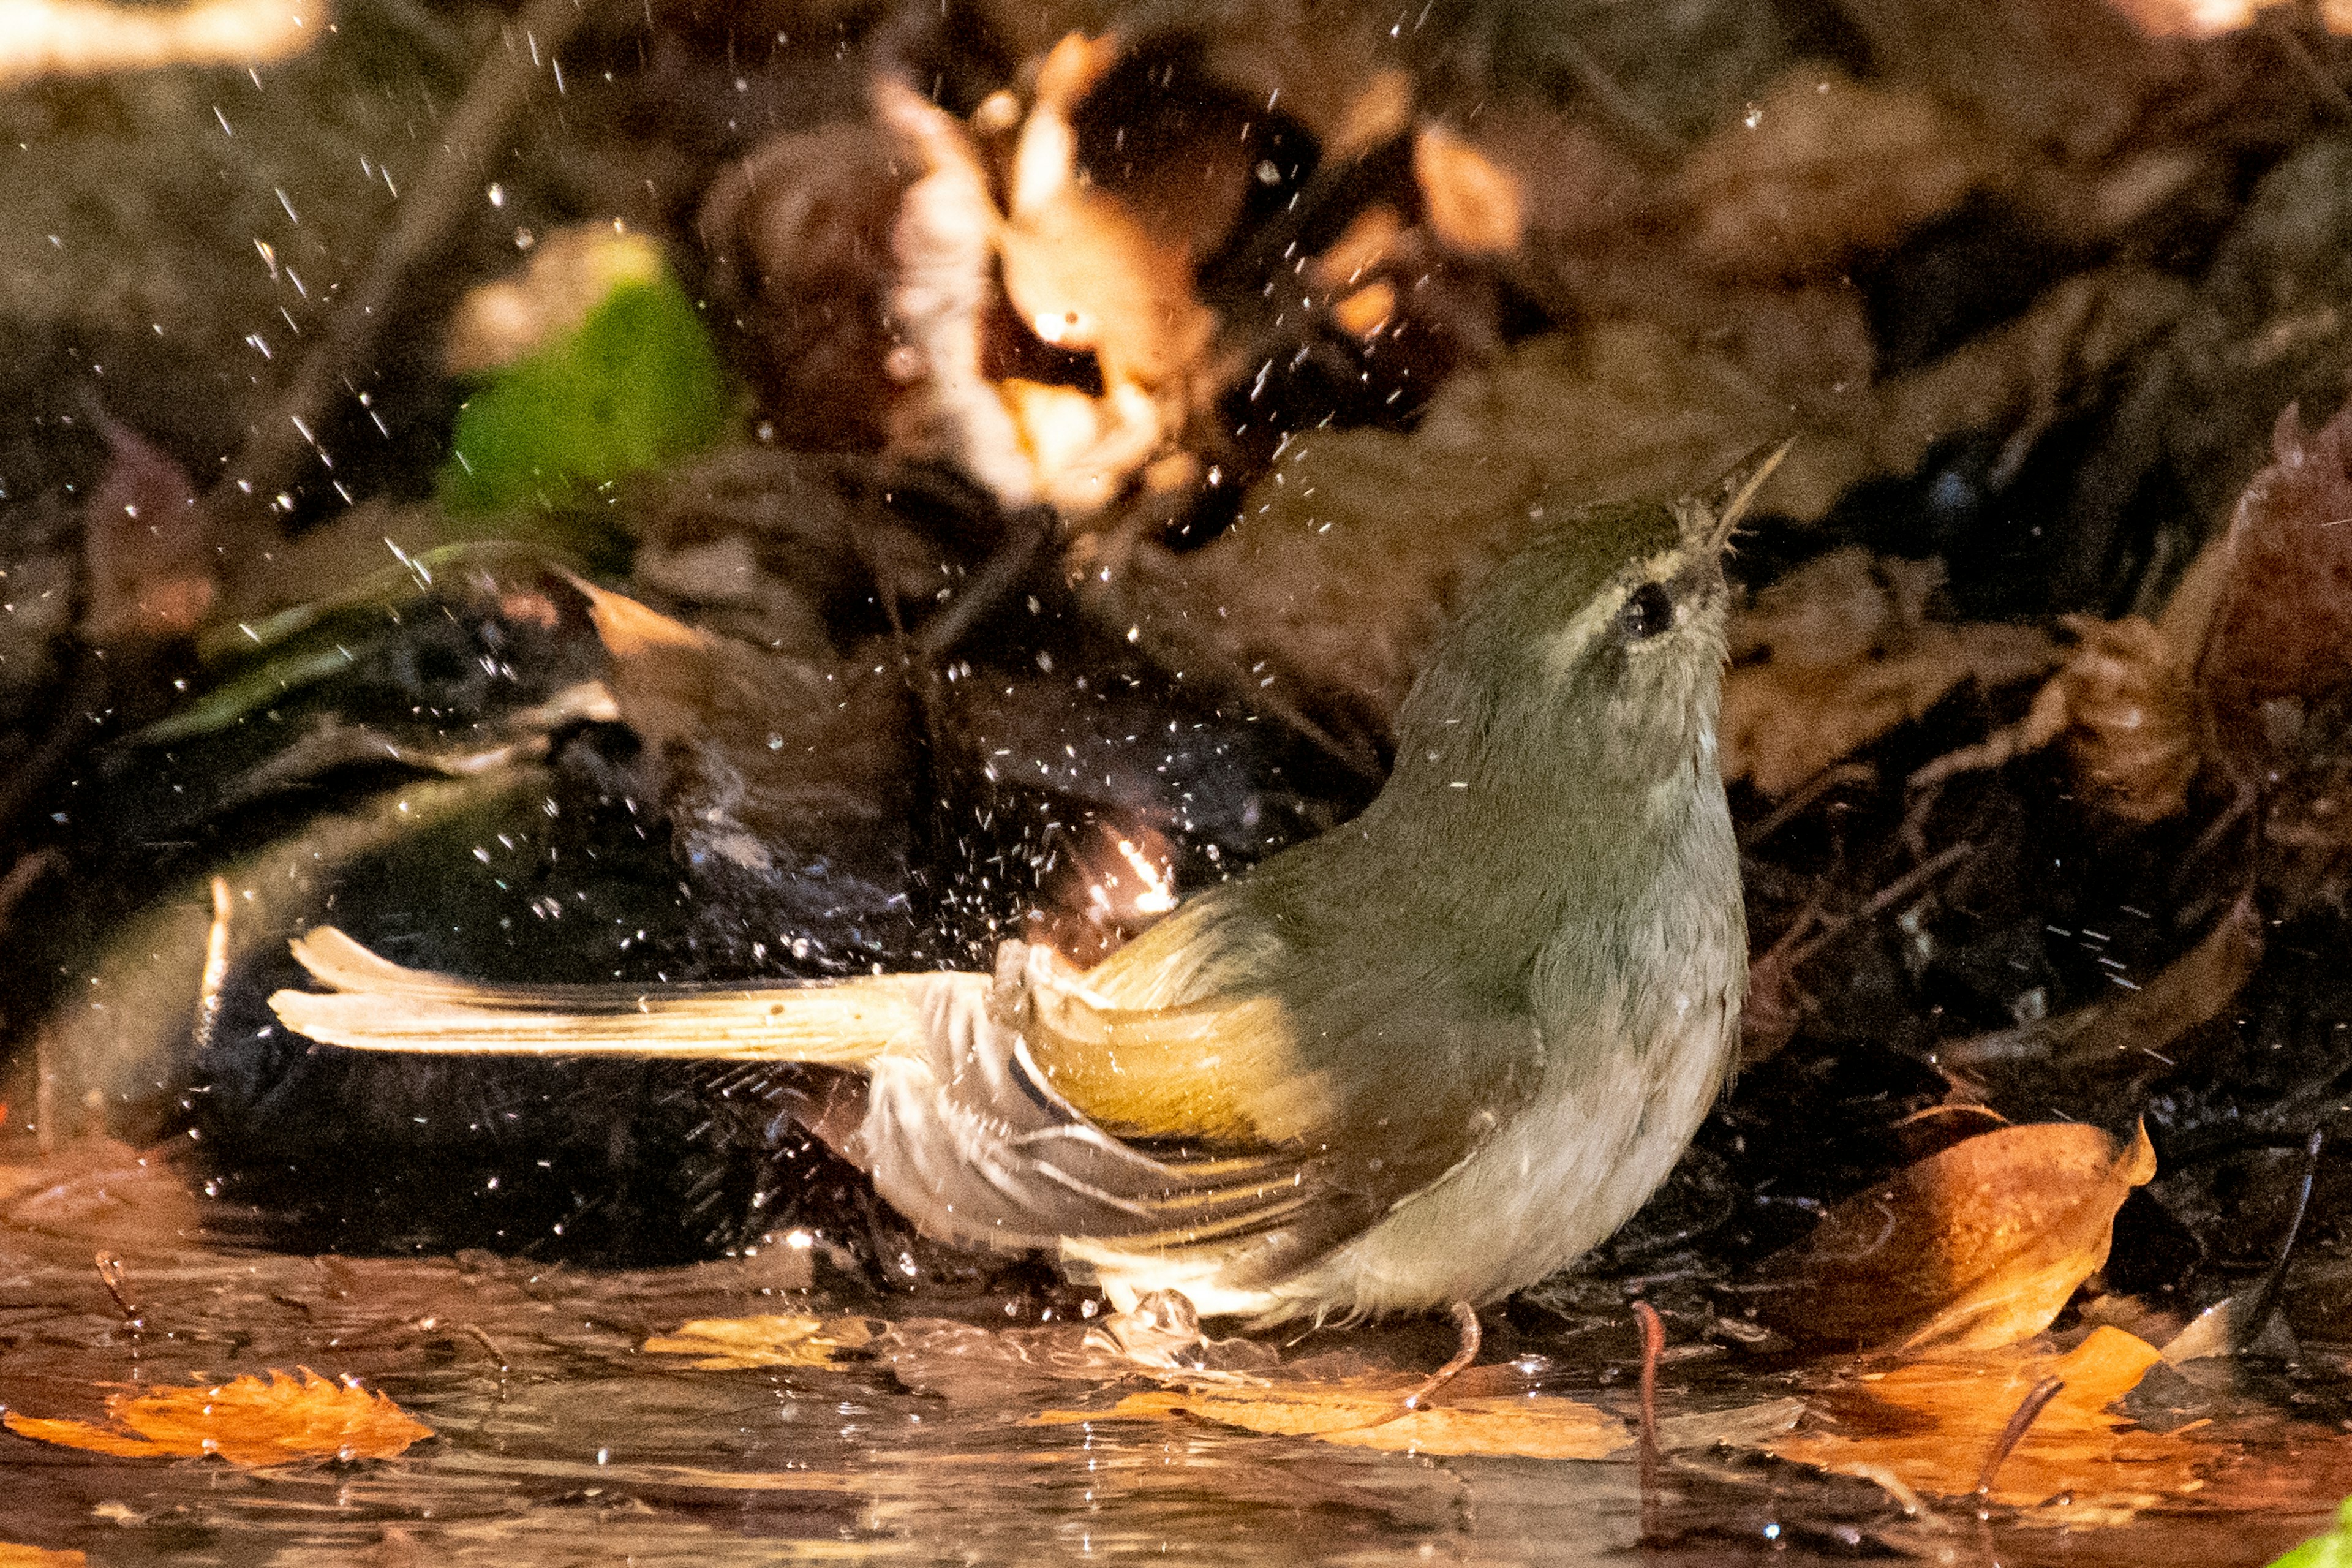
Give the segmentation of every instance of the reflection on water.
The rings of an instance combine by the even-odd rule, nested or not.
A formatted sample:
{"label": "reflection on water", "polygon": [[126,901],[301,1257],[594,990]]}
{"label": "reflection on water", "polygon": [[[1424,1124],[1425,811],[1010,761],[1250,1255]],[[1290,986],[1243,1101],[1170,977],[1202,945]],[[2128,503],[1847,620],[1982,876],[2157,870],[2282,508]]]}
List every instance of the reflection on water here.
{"label": "reflection on water", "polygon": [[[1083,1346],[1085,1327],[1030,1298],[909,1302],[866,1349],[837,1366],[710,1371],[640,1347],[690,1319],[793,1310],[793,1258],[772,1255],[665,1270],[593,1273],[478,1255],[396,1260],[245,1252],[218,1239],[233,1216],[113,1145],[0,1169],[0,1401],[29,1415],[93,1416],[106,1384],[166,1384],[297,1365],[358,1378],[391,1395],[438,1434],[395,1460],[245,1472],[214,1461],[129,1460],[73,1452],[0,1434],[1,1542],[86,1552],[91,1563],[740,1563],[810,1561],[1001,1563],[1124,1559],[1240,1568],[1249,1564],[1825,1561],[1914,1545],[1948,1561],[1979,1563],[1991,1538],[1921,1528],[1875,1488],[1727,1454],[1685,1459],[1663,1478],[1648,1546],[1634,1464],[1428,1458],[1179,1423],[1034,1421],[1044,1411],[1107,1407],[1140,1384],[1135,1373]],[[1614,1368],[1504,1326],[1497,1377],[1630,1411]],[[1299,1341],[1281,1354],[1344,1370],[1422,1367],[1444,1352],[1447,1330],[1411,1325]],[[1667,1414],[1788,1393],[1780,1377],[1720,1375],[1703,1387],[1668,1369]],[[120,1256],[142,1328],[133,1329],[91,1265],[99,1249]],[[2305,1530],[2290,1517],[2262,1540],[2232,1535],[2223,1557],[2288,1543]],[[2002,1540],[2004,1563],[2060,1544]]]}

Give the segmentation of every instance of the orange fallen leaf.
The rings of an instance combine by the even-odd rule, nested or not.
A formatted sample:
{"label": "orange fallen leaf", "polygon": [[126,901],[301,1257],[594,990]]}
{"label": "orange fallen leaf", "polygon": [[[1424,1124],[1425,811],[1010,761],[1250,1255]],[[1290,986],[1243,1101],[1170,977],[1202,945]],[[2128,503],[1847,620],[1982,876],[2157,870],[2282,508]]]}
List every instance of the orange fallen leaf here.
{"label": "orange fallen leaf", "polygon": [[82,1568],[87,1561],[86,1554],[79,1551],[55,1551],[26,1545],[0,1542],[0,1568]]}
{"label": "orange fallen leaf", "polygon": [[2105,1408],[2132,1389],[2160,1356],[2152,1345],[2116,1328],[2102,1327],[2064,1356],[2011,1351],[1962,1359],[1923,1361],[1879,1372],[1864,1372],[1813,1401],[1815,1415],[1804,1429],[1761,1445],[1774,1457],[1937,1495],[1959,1496],[1972,1492],[2011,1416],[2042,1379],[2054,1376],[2064,1384],[1999,1467],[1990,1496],[1997,1503],[2032,1509],[2064,1496],[2069,1501],[2049,1510],[2049,1522],[2078,1524],[2106,1521],[2201,1486],[2196,1468],[2205,1456],[2188,1432],[2157,1433],[2136,1428]]}
{"label": "orange fallen leaf", "polygon": [[394,1458],[415,1442],[434,1435],[384,1395],[364,1390],[354,1380],[330,1381],[305,1368],[293,1377],[273,1369],[267,1381],[247,1374],[226,1384],[109,1394],[104,1426],[77,1420],[32,1418],[10,1410],[4,1418],[7,1429],[28,1438],[119,1457],[222,1458],[240,1466],[259,1467],[305,1460]]}
{"label": "orange fallen leaf", "polygon": [[774,1366],[825,1366],[839,1359],[839,1352],[864,1346],[874,1339],[873,1328],[865,1319],[854,1317],[822,1319],[799,1313],[689,1321],[672,1334],[647,1339],[643,1348],[651,1353],[698,1356],[691,1365],[701,1370],[734,1370]]}
{"label": "orange fallen leaf", "polygon": [[1049,1411],[1034,1418],[1034,1425],[1062,1425],[1100,1420],[1208,1420],[1270,1436],[1303,1436],[1345,1446],[1445,1457],[1472,1456],[1599,1460],[1625,1448],[1631,1440],[1624,1424],[1592,1406],[1560,1397],[1538,1394],[1461,1399],[1400,1415],[1401,1402],[1413,1384],[1377,1385],[1350,1380],[1324,1385],[1226,1385],[1165,1389],[1130,1394],[1105,1412]]}
{"label": "orange fallen leaf", "polygon": [[2045,1329],[2082,1281],[2105,1262],[2115,1215],[2130,1189],[2153,1178],[2157,1161],[2143,1126],[2123,1145],[2100,1129],[2067,1122],[2004,1127],[1963,1141],[1899,1172],[1892,1180],[1835,1205],[1808,1239],[1765,1265],[1766,1279],[1786,1285],[1759,1300],[1759,1317],[1800,1339],[1916,1351],[1994,1349],[2027,1339]]}

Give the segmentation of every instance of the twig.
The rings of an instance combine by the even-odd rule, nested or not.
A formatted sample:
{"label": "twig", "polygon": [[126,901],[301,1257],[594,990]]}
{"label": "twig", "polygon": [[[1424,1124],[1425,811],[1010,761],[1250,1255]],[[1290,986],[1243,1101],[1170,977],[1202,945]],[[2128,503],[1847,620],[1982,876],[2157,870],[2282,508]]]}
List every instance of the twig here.
{"label": "twig", "polygon": [[490,52],[447,122],[441,150],[406,193],[398,216],[374,250],[364,275],[327,317],[323,336],[303,359],[274,413],[263,419],[204,502],[215,538],[225,532],[226,514],[257,497],[264,505],[292,479],[348,377],[367,358],[390,320],[394,301],[414,268],[442,247],[477,198],[481,176],[507,127],[523,108],[534,81],[585,19],[596,0],[531,0],[510,27],[505,50]]}
{"label": "twig", "polygon": [[99,1278],[121,1313],[133,1338],[142,1334],[146,1325],[143,1311],[133,1303],[128,1290],[126,1271],[119,1257],[101,1251],[94,1255],[94,1265]]}
{"label": "twig", "polygon": [[1975,1489],[1980,1510],[1990,1500],[1999,1471],[2049,1403],[2066,1386],[2063,1379],[2049,1375],[2039,1382],[2014,1410],[1983,1461]]}
{"label": "twig", "polygon": [[2315,1128],[2308,1136],[2299,1191],[2290,1224],[2271,1265],[2245,1298],[2242,1311],[2232,1311],[2230,1322],[2230,1349],[2232,1354],[2242,1354],[2257,1339],[2271,1314],[2299,1237],[2312,1194],[2326,1135],[2325,1128]]}
{"label": "twig", "polygon": [[1845,784],[1875,782],[1878,771],[1873,763],[1847,762],[1822,769],[1763,818],[1738,837],[1742,849],[1750,848],[1765,840],[1816,803],[1821,796]]}
{"label": "twig", "polygon": [[0,930],[5,929],[16,907],[43,877],[64,867],[64,857],[53,848],[44,847],[20,856],[0,880]]}
{"label": "twig", "polygon": [[[958,647],[980,619],[998,605],[1032,573],[1056,536],[1052,515],[1040,510],[1013,520],[1018,533],[992,554],[946,606],[923,624],[914,637],[914,652],[927,666],[945,658]],[[877,578],[877,593],[888,592]]]}

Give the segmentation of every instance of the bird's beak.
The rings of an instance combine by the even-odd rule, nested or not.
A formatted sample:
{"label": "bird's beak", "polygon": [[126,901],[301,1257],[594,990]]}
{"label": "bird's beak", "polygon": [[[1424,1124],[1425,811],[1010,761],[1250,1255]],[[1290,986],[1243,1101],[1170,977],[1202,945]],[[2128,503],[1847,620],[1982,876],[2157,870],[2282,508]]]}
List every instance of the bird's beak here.
{"label": "bird's beak", "polygon": [[1795,443],[1793,435],[1773,445],[1759,447],[1743,457],[1705,493],[1706,533],[1703,541],[1706,558],[1718,556],[1760,490]]}

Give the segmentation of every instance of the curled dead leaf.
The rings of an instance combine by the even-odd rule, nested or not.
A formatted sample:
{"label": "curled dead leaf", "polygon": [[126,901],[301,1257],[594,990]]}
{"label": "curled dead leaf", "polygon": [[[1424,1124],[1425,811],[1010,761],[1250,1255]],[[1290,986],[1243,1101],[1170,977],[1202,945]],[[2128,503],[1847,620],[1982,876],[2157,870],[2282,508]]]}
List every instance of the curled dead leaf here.
{"label": "curled dead leaf", "polygon": [[647,1339],[642,1349],[651,1353],[698,1357],[691,1364],[699,1370],[734,1370],[782,1366],[814,1367],[833,1364],[845,1352],[867,1346],[875,1337],[873,1324],[859,1317],[820,1318],[798,1313],[689,1321],[673,1333]]}
{"label": "curled dead leaf", "polygon": [[1759,1298],[1759,1317],[1798,1340],[1910,1351],[1991,1349],[2018,1342],[2045,1329],[2082,1281],[2105,1262],[2115,1215],[2130,1189],[2153,1178],[2157,1160],[2143,1126],[2125,1142],[2096,1128],[2070,1123],[2038,1123],[2003,1128],[1965,1140],[1899,1172],[1893,1179],[1833,1206],[1808,1239],[1764,1265],[1762,1281],[1781,1287]]}
{"label": "curled dead leaf", "polygon": [[2115,1327],[2101,1327],[2065,1355],[2006,1351],[1963,1359],[1931,1360],[1856,1374],[1812,1400],[1814,1415],[1802,1429],[1761,1445],[1777,1458],[1899,1485],[1930,1496],[1964,1496],[1973,1491],[2012,1414],[2044,1378],[2056,1377],[2063,1384],[1998,1468],[1989,1500],[2042,1513],[2039,1522],[2075,1525],[2108,1521],[2200,1487],[2199,1465],[2207,1457],[2187,1432],[2156,1433],[2133,1428],[2106,1407],[2132,1389],[2160,1357],[2153,1346]]}
{"label": "curled dead leaf", "polygon": [[105,1426],[71,1419],[33,1418],[10,1410],[4,1418],[7,1428],[22,1436],[79,1449],[127,1458],[221,1458],[239,1466],[260,1467],[318,1459],[389,1458],[435,1434],[383,1394],[363,1389],[354,1379],[329,1380],[305,1368],[293,1377],[274,1369],[266,1380],[247,1374],[225,1384],[117,1393],[107,1395]]}
{"label": "curled dead leaf", "polygon": [[2041,1072],[2088,1075],[2146,1070],[2151,1064],[2170,1070],[2177,1063],[2165,1054],[2180,1039],[2221,1015],[2258,969],[2266,948],[2266,917],[2252,898],[2241,896],[2197,944],[2142,986],[2055,1016],[1940,1046],[1939,1058],[1948,1068],[1973,1072],[2021,1064]]}
{"label": "curled dead leaf", "polygon": [[2113,814],[2130,822],[2154,822],[2181,810],[2200,762],[2185,668],[2155,623],[2137,616],[2106,623],[2073,616],[2064,622],[2081,640],[2056,678],[2040,693],[2027,724],[2029,734],[2062,724],[2068,752],[2083,792]]}
{"label": "curled dead leaf", "polygon": [[2273,432],[2273,462],[2247,484],[2222,542],[2224,578],[2195,678],[2214,731],[2210,749],[2217,762],[2245,776],[2259,776],[2273,738],[2294,730],[2309,700],[2346,684],[2352,672],[2344,652],[2352,643],[2352,404],[2315,433],[2306,433],[2294,405],[2283,411]]}

